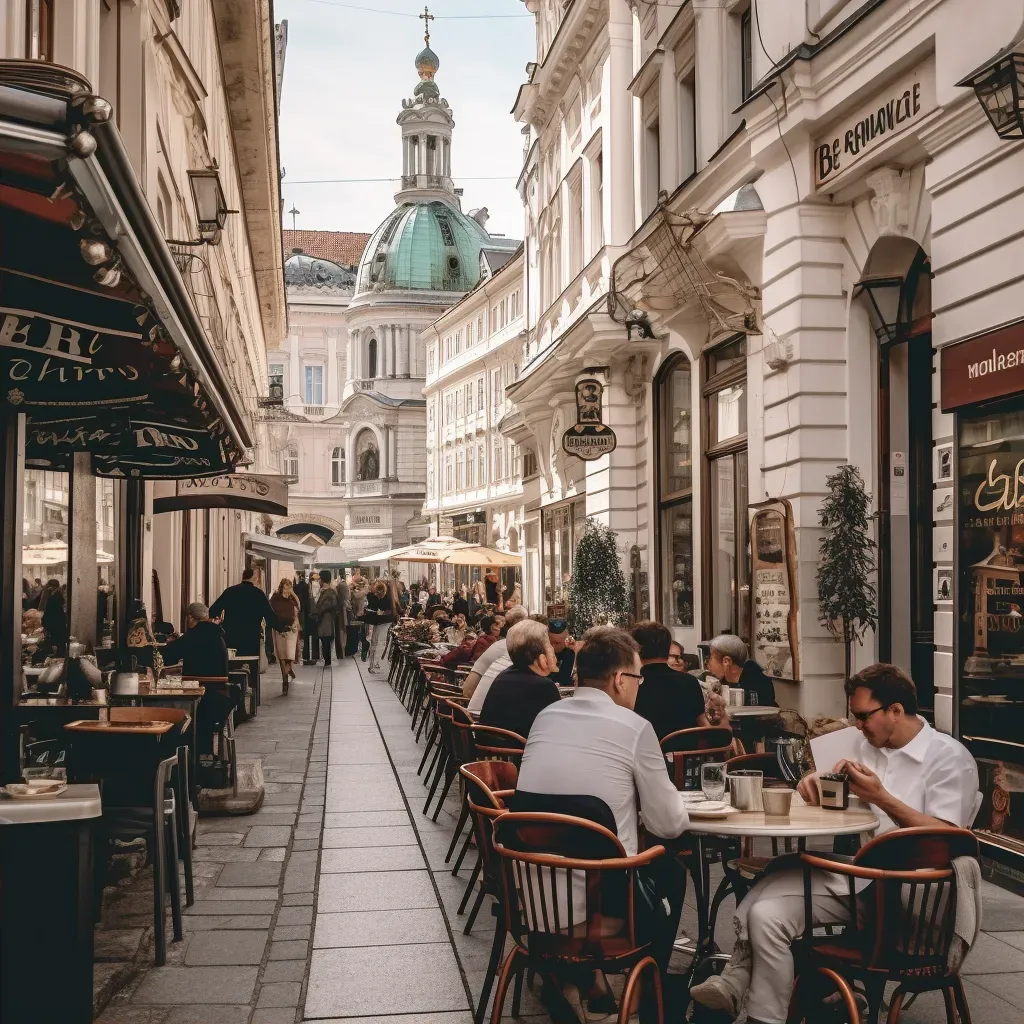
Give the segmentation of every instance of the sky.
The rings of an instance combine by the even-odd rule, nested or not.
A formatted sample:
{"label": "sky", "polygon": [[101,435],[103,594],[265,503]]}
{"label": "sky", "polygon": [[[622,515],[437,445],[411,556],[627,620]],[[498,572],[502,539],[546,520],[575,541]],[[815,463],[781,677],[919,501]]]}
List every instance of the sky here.
{"label": "sky", "polygon": [[[302,184],[325,179],[397,178],[401,173],[401,143],[396,118],[419,80],[413,62],[423,45],[422,0],[274,0],[275,21],[289,21],[280,117],[280,141],[284,227],[294,226],[289,210],[297,208],[294,227],[317,230],[373,231],[393,208],[398,181]],[[522,166],[523,136],[510,111],[535,49],[534,20],[520,0],[432,0],[431,47],[441,60],[436,82],[455,115],[451,164],[456,187],[464,187],[463,211],[486,206],[491,214],[488,231],[522,238],[522,207],[514,185]]]}

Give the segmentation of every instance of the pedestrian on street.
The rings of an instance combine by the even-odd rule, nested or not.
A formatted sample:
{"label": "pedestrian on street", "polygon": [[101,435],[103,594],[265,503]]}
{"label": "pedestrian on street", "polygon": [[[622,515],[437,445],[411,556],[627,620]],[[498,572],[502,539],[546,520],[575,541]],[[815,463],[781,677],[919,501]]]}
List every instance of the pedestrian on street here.
{"label": "pedestrian on street", "polygon": [[333,585],[337,595],[338,607],[335,623],[335,652],[339,660],[344,658],[346,650],[346,638],[351,599],[350,588],[343,574],[339,574],[338,581]]}
{"label": "pedestrian on street", "polygon": [[298,573],[293,588],[295,595],[298,599],[300,607],[299,620],[299,650],[304,664],[312,664],[312,656],[313,632],[310,628],[311,596],[308,584],[305,579],[304,574]]}
{"label": "pedestrian on street", "polygon": [[253,569],[246,569],[242,575],[242,582],[227,588],[210,608],[210,618],[222,622],[228,649],[234,649],[240,657],[249,657],[259,655],[264,621],[269,629],[284,630],[287,625],[274,613],[266,594],[253,583]]}
{"label": "pedestrian on street", "polygon": [[368,599],[367,612],[367,622],[372,624],[372,634],[370,640],[370,656],[369,672],[376,672],[379,666],[379,659],[383,652],[387,636],[396,620],[399,603],[393,580],[386,582],[382,579],[375,583],[373,591]]}
{"label": "pedestrian on street", "polygon": [[330,666],[332,662],[331,654],[335,636],[336,615],[338,608],[338,594],[331,585],[331,574],[329,570],[321,570],[319,574],[320,589],[314,612],[314,619],[316,620],[319,643],[325,666]]}
{"label": "pedestrian on street", "polygon": [[290,624],[285,632],[275,631],[273,637],[275,654],[282,674],[282,694],[287,697],[289,690],[289,683],[295,676],[292,666],[297,654],[299,626],[300,602],[294,591],[292,581],[283,578],[270,601],[273,611],[281,621]]}

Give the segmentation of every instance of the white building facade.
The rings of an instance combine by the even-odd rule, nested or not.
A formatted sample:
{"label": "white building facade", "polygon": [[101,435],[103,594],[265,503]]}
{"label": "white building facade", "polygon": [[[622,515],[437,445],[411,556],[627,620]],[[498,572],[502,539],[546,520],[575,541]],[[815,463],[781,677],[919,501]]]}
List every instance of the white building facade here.
{"label": "white building facade", "polygon": [[[493,255],[482,257],[481,279],[477,287],[432,324],[424,334],[428,374],[424,391],[427,407],[427,495],[423,510],[433,533],[456,536],[467,542],[495,547],[508,552],[520,552],[524,526],[523,479],[538,475],[532,452],[524,459],[517,443],[504,436],[500,427],[510,407],[504,390],[517,379],[524,352],[524,258],[521,250],[501,264]],[[478,570],[461,569],[440,580],[443,585],[469,584],[479,577]],[[517,573],[508,570],[505,581],[510,593]]]}
{"label": "white building facade", "polygon": [[[1017,271],[1024,170],[1019,113],[997,87],[1023,64],[1022,3],[830,2],[773,4],[769,24],[765,4],[708,0],[676,4],[525,1],[538,20],[538,56],[514,109],[532,133],[521,185],[527,217],[527,358],[513,387],[507,433],[538,453],[539,485],[525,488],[526,552],[540,559],[544,601],[557,601],[583,517],[593,515],[615,528],[638,614],[649,613],[671,626],[688,649],[722,631],[739,633],[776,676],[780,702],[807,715],[844,713],[842,649],[818,620],[819,515],[828,476],[847,463],[860,469],[875,511],[878,625],[855,650],[855,668],[882,659],[902,666],[917,682],[922,708],[938,727],[964,737],[981,764],[987,797],[980,820],[992,856],[1024,852],[1024,839],[1006,821],[1024,772],[1012,746],[1024,721],[987,710],[1024,671],[1024,649],[1017,642],[1024,546],[1015,518],[1023,380],[1024,296]],[[561,450],[560,436],[574,417],[573,382],[582,371],[605,382],[603,415],[618,437],[616,451],[587,463]]]}

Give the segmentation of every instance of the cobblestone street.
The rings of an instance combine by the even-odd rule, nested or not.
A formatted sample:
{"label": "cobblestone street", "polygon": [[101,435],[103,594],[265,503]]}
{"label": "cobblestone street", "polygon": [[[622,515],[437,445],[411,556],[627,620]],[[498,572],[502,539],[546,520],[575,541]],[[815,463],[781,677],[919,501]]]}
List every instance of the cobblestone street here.
{"label": "cobblestone street", "polygon": [[[185,915],[185,941],[169,944],[168,965],[147,970],[104,1011],[97,1024],[290,1024],[312,1020],[350,1024],[471,1024],[473,1001],[481,986],[492,937],[492,919],[485,907],[469,937],[457,912],[471,865],[467,863],[456,878],[444,863],[459,805],[451,794],[436,824],[421,813],[425,792],[416,770],[422,751],[409,727],[410,719],[382,674],[372,675],[349,658],[329,671],[302,666],[286,700],[270,673],[264,678],[264,702],[259,717],[238,729],[240,754],[263,759],[267,793],[262,809],[249,817],[201,818],[196,852],[196,903]],[[974,1019],[982,1024],[1013,1020],[1024,1008],[1024,903],[1002,889],[986,885],[985,933],[968,962],[966,988]],[[900,1018],[908,1024],[926,1024],[943,1019],[941,998],[925,995]],[[527,1020],[549,1020],[535,993],[524,990],[522,1016]],[[718,939],[725,948],[730,946],[728,913],[721,914]],[[691,935],[696,927],[690,895],[683,925]]]}

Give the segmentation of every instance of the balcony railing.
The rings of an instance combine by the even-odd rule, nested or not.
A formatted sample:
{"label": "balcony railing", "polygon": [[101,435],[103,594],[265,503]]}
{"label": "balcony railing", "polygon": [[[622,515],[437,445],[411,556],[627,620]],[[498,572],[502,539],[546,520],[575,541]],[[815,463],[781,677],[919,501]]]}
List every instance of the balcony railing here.
{"label": "balcony railing", "polygon": [[325,412],[324,406],[320,405],[304,405],[303,408],[304,415],[309,418],[320,418],[324,416]]}

